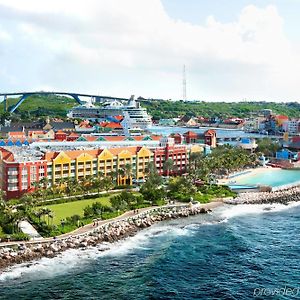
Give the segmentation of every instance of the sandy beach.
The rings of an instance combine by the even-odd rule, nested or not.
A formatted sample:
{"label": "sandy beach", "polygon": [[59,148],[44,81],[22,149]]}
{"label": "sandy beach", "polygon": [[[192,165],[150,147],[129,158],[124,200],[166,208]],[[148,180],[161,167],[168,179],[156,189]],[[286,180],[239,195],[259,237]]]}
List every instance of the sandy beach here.
{"label": "sandy beach", "polygon": [[234,173],[229,174],[229,176],[225,178],[218,180],[218,184],[227,185],[238,180],[251,176],[257,175],[263,173],[267,170],[268,170],[272,169],[275,173],[276,172],[281,170],[281,168],[276,168],[265,166],[267,167],[261,167],[249,169],[245,169],[245,170]]}

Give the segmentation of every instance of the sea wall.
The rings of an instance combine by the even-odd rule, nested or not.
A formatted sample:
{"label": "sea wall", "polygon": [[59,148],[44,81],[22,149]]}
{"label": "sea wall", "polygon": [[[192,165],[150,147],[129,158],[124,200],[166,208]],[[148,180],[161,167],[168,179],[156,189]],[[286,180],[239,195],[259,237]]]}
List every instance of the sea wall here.
{"label": "sea wall", "polygon": [[287,204],[290,202],[296,201],[300,201],[300,188],[299,186],[297,187],[293,187],[288,189],[269,192],[259,192],[243,193],[239,194],[239,196],[234,199],[226,199],[222,202],[229,204],[263,204],[274,203]]}
{"label": "sea wall", "polygon": [[89,246],[94,246],[103,242],[114,242],[133,235],[139,230],[148,227],[157,222],[167,220],[185,217],[202,213],[206,213],[210,210],[199,205],[186,205],[184,206],[171,206],[152,209],[143,213],[117,221],[112,221],[96,228],[89,232],[79,235],[71,236],[64,238],[55,239],[45,242],[41,241],[32,243],[21,243],[12,245],[9,247],[4,247],[0,248],[0,270],[12,265],[26,262],[44,257],[53,257],[62,252],[68,249],[81,248],[85,248]]}

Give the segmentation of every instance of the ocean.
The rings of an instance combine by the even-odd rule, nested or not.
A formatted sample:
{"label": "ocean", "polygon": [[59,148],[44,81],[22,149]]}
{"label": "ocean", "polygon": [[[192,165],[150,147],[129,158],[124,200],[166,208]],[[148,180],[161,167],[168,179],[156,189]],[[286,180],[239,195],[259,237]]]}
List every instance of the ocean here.
{"label": "ocean", "polygon": [[[300,299],[300,237],[299,233],[300,223],[300,203],[293,203],[288,206],[280,205],[247,205],[231,206],[225,205],[216,209],[213,213],[158,223],[125,240],[84,250],[70,250],[53,259],[45,258],[35,262],[14,267],[0,275],[0,299],[175,299]],[[104,247],[110,248],[102,252]]]}

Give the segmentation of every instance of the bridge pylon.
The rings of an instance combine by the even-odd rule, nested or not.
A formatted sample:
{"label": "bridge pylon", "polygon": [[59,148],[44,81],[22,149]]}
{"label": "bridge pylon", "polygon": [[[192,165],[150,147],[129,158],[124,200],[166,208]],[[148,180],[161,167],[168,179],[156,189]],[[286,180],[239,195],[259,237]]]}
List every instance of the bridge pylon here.
{"label": "bridge pylon", "polygon": [[4,107],[4,112],[7,112],[8,110],[8,104],[7,95],[4,95],[4,99],[3,103]]}

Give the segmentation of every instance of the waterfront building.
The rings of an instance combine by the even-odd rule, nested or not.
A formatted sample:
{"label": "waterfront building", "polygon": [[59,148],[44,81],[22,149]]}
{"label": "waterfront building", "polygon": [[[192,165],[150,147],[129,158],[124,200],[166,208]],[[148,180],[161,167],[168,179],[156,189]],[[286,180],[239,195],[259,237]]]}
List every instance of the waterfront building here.
{"label": "waterfront building", "polygon": [[[189,156],[191,152],[196,152],[203,151],[203,147],[199,145],[175,145],[174,139],[165,137],[161,139],[159,144],[155,143],[151,145],[152,140],[144,141],[123,141],[124,143],[128,142],[132,144],[131,146],[113,147],[80,146],[77,150],[75,146],[81,142],[73,142],[68,146],[68,142],[54,143],[41,142],[38,146],[33,144],[29,146],[19,147],[13,146],[9,147],[5,146],[0,148],[0,181],[1,187],[6,193],[8,199],[21,197],[22,194],[34,191],[36,184],[42,180],[47,181],[49,186],[56,186],[62,184],[62,181],[70,179],[80,180],[87,177],[94,176],[111,176],[117,185],[132,184],[133,179],[137,182],[144,180],[147,175],[147,168],[150,163],[154,163],[160,175],[178,174],[182,174],[186,172]],[[165,162],[171,158],[173,166],[170,171],[165,169]],[[149,144],[149,147],[141,145],[144,142]]]}
{"label": "waterfront building", "polygon": [[285,121],[284,121],[282,125],[283,131],[287,132],[291,135],[296,135],[300,133],[300,120],[298,119],[293,119]]}
{"label": "waterfront building", "polygon": [[184,140],[184,141],[186,144],[197,143],[201,143],[209,146],[213,148],[215,148],[217,143],[216,132],[216,131],[211,129],[206,131],[202,134],[198,134],[192,131],[189,131],[183,134]]}

